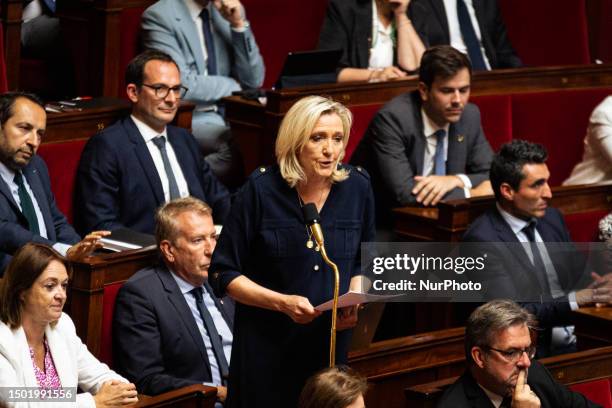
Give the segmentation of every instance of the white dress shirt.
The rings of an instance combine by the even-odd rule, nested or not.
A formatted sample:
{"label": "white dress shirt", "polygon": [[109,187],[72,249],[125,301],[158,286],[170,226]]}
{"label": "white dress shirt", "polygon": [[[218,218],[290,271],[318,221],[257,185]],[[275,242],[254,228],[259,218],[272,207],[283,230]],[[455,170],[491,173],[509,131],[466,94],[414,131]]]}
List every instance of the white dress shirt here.
{"label": "white dress shirt", "polygon": [[[14,200],[19,207],[19,208],[23,213],[18,191],[18,185],[14,182],[15,172],[7,167],[4,163],[0,162],[0,175],[9,188],[9,189]],[[48,238],[45,221],[36,198],[24,174],[23,177],[24,186],[32,201],[38,223],[39,231],[38,235],[44,238]],[[71,245],[57,242],[52,247],[66,257],[66,254]]]}
{"label": "white dress shirt", "polygon": [[[448,22],[450,41],[450,45],[454,48],[465,54],[469,54],[467,48],[462,36],[458,18],[457,7],[457,0],[444,0],[444,5]],[[476,35],[479,41],[482,55],[487,69],[492,70],[484,48],[482,44],[482,38],[480,29],[473,5],[473,0],[464,0]]]}
{"label": "white dress shirt", "polygon": [[159,149],[153,142],[154,138],[161,135],[167,139],[165,145],[169,161],[176,180],[179,191],[181,197],[185,197],[190,195],[187,183],[174,151],[167,135],[167,130],[165,127],[162,133],[157,132],[143,122],[131,115],[131,117],[143,138],[152,158],[163,188],[164,196],[166,202],[170,201],[169,181],[165,169],[161,153]]}
{"label": "white dress shirt", "polygon": [[369,69],[383,69],[387,67],[393,66],[394,49],[393,38],[394,25],[392,23],[385,27],[378,17],[376,2],[376,0],[372,0],[372,46],[370,50],[369,65]]}
{"label": "white dress shirt", "polygon": [[[444,162],[446,163],[448,155],[448,141],[450,124],[447,123],[444,127],[440,127],[428,117],[424,109],[421,109],[423,124],[423,130],[426,141],[424,152],[423,168],[422,175],[427,176],[434,174],[435,161],[434,158],[437,145],[437,138],[434,133],[440,129],[445,130],[446,136],[444,139],[444,145],[443,149],[444,155]],[[470,179],[464,174],[454,174],[461,179],[464,185],[463,189],[466,198],[470,198],[470,190],[472,186]]]}

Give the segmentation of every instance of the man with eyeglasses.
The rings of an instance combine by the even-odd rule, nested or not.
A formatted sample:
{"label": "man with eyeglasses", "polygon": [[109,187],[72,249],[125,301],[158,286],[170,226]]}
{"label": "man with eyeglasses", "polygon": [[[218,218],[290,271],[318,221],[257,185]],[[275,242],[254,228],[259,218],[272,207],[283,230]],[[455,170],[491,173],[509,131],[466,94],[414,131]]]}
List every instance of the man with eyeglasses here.
{"label": "man with eyeglasses", "polygon": [[113,230],[124,228],[150,234],[154,233],[154,215],[157,208],[170,200],[191,195],[210,204],[215,214],[216,221],[222,224],[229,210],[230,198],[228,191],[213,173],[201,154],[195,138],[184,129],[167,125],[174,119],[181,99],[187,90],[182,84],[178,66],[167,54],[157,51],[147,51],[133,58],[126,70],[126,93],[132,104],[131,115],[119,121],[91,138],[85,146],[77,172],[75,198],[75,223],[78,230],[87,231],[94,226],[98,229]]}
{"label": "man with eyeglasses", "polygon": [[507,300],[496,300],[480,306],[468,318],[465,335],[465,349],[467,364],[467,370],[444,394],[438,404],[438,408],[526,408],[547,407],[562,408],[599,407],[580,394],[570,391],[555,380],[543,365],[534,360],[535,350],[532,333],[536,328],[536,320],[534,316],[514,302]]}

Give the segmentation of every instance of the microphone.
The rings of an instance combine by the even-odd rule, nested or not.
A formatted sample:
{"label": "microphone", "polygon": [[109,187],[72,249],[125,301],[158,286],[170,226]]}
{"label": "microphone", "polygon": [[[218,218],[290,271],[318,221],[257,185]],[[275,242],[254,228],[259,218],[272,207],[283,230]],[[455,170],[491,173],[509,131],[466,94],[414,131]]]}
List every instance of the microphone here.
{"label": "microphone", "polygon": [[302,206],[302,212],[305,224],[309,227],[313,237],[320,248],[324,248],[324,239],[322,229],[320,223],[320,219],[318,211],[314,203],[307,203]]}
{"label": "microphone", "polygon": [[336,328],[340,278],[338,266],[328,257],[324,245],[324,240],[318,211],[314,203],[307,203],[302,206],[302,212],[305,224],[309,227],[310,231],[316,242],[323,260],[331,267],[334,275],[333,298],[331,318],[330,343],[330,353],[329,366],[333,368],[335,364],[336,340]]}

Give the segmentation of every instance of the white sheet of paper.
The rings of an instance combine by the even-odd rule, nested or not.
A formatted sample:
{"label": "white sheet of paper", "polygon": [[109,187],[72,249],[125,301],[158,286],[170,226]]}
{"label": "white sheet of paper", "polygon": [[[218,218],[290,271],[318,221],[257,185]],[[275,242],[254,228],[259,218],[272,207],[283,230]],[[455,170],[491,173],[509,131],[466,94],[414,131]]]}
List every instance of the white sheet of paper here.
{"label": "white sheet of paper", "polygon": [[[350,291],[338,297],[338,308],[346,307],[355,305],[368,303],[375,302],[383,302],[389,299],[396,297],[401,295],[376,295],[352,291]],[[316,310],[321,311],[331,310],[333,305],[333,299],[319,305],[315,307]]]}

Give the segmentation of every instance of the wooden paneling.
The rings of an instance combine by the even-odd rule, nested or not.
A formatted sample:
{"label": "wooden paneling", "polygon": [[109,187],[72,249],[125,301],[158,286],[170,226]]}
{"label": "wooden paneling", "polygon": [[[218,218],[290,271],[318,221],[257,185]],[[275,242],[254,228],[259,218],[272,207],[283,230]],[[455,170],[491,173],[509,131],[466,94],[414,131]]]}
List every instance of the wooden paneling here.
{"label": "wooden paneling", "polygon": [[[264,106],[255,101],[246,100],[237,95],[223,99],[226,106],[226,117],[240,146],[257,146],[257,148],[242,151],[246,164],[245,168],[248,173],[260,165],[274,163],[274,142],[281,121],[288,109],[299,99],[308,95],[326,95],[349,106],[384,104],[397,95],[415,90],[418,82],[415,76],[408,79],[376,83],[359,82],[355,83],[332,84],[280,90],[267,92],[267,102]],[[567,89],[582,89],[612,86],[612,64],[598,65],[510,69],[474,73],[472,87],[472,95],[501,95],[514,93],[555,91]]]}
{"label": "wooden paneling", "polygon": [[[396,218],[394,229],[401,240],[414,241],[442,241],[457,242],[469,226],[470,222],[495,205],[495,201],[493,196],[448,201],[439,203],[437,208],[406,207],[393,210]],[[558,209],[565,214],[571,214],[588,212],[596,210],[612,210],[612,185],[585,185],[581,186],[566,186],[553,188],[553,197],[549,205]]]}
{"label": "wooden paneling", "polygon": [[[131,111],[131,106],[126,100],[115,98],[105,97],[107,98],[95,98],[89,101],[81,101],[78,105],[83,110],[58,113],[48,113],[47,118],[47,128],[43,139],[43,143],[51,143],[87,139],[118,120],[128,115]],[[191,129],[191,118],[194,105],[188,102],[181,102],[176,117],[172,124],[187,129]]]}
{"label": "wooden paneling", "polygon": [[86,345],[91,353],[96,356],[100,356],[100,351],[102,328],[102,315],[104,287],[110,284],[127,281],[136,271],[156,263],[157,253],[156,249],[144,249],[117,253],[92,256],[81,262],[71,262],[72,274],[70,288],[68,312],[75,324],[79,336]]}
{"label": "wooden paneling", "polygon": [[165,393],[154,397],[139,395],[139,402],[131,407],[163,408],[161,407],[176,408],[214,408],[217,392],[216,388],[203,385],[196,384]]}
{"label": "wooden paneling", "polygon": [[58,12],[65,40],[75,63],[77,91],[80,95],[105,96],[118,96],[119,84],[123,77],[123,69],[120,65],[121,42],[126,40],[122,37],[120,22],[121,13],[123,9],[139,7],[147,7],[153,4],[156,0],[65,0],[59,4]]}
{"label": "wooden paneling", "polygon": [[460,374],[464,367],[464,328],[456,328],[427,333],[374,343],[367,349],[349,353],[349,365],[367,378],[370,386],[366,399],[366,406],[371,407],[399,408],[404,406],[403,389],[408,386],[432,381],[442,378],[452,377]]}
{"label": "wooden paneling", "polygon": [[582,307],[574,312],[575,333],[577,337],[577,344],[580,349],[585,349],[612,345],[612,307]]}

